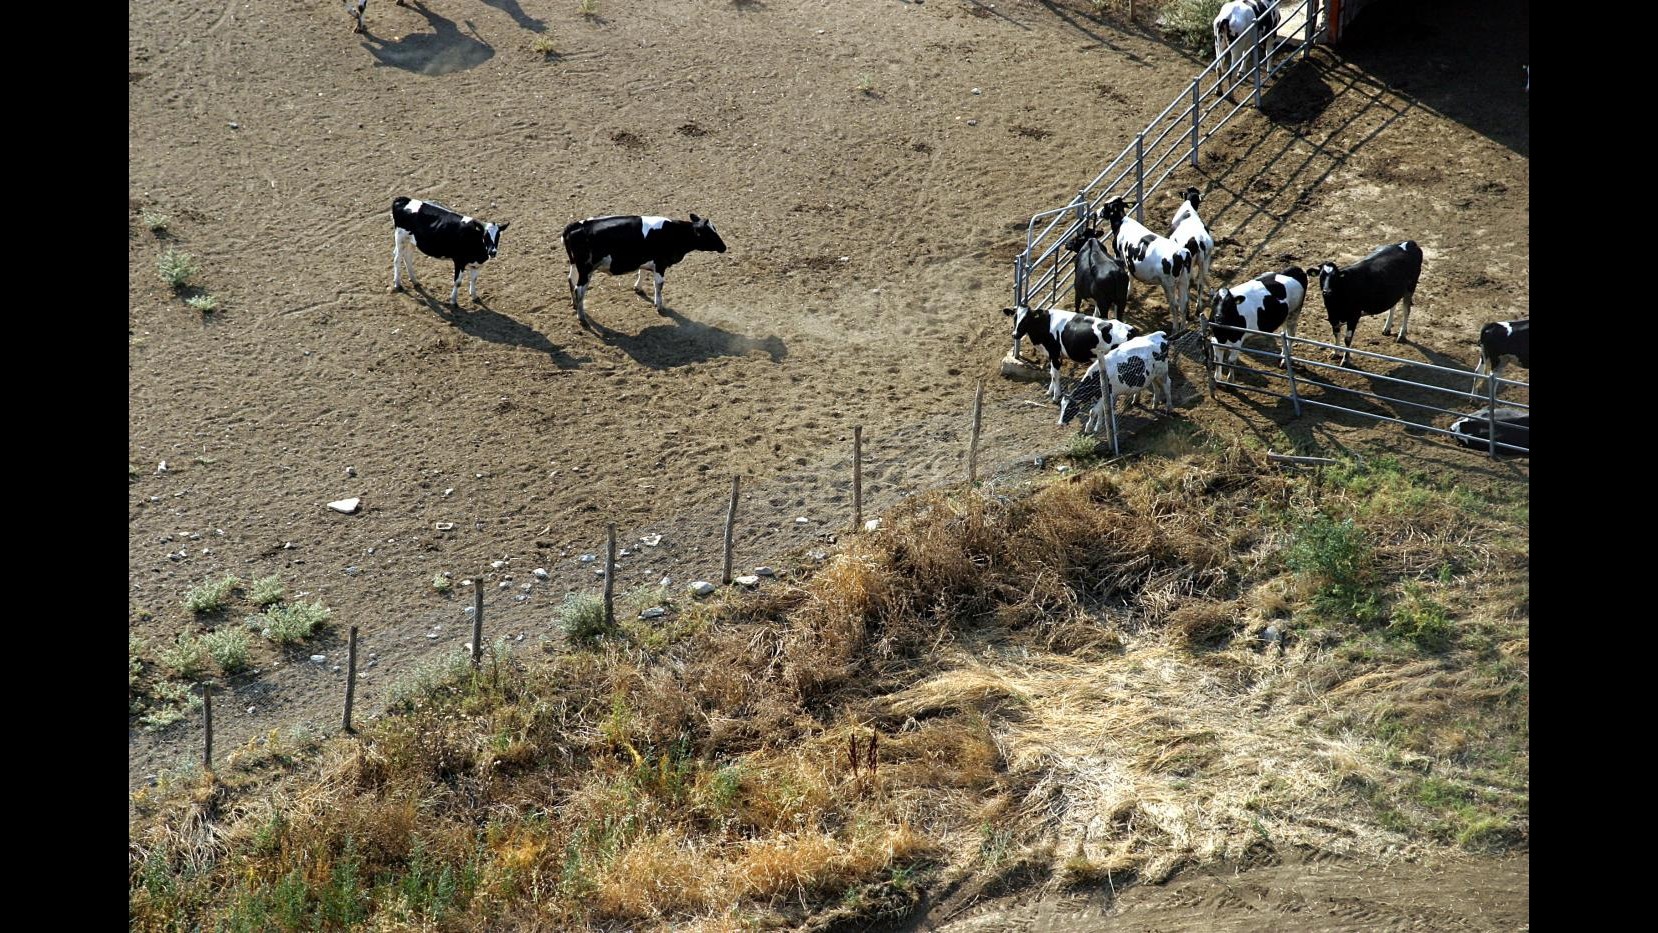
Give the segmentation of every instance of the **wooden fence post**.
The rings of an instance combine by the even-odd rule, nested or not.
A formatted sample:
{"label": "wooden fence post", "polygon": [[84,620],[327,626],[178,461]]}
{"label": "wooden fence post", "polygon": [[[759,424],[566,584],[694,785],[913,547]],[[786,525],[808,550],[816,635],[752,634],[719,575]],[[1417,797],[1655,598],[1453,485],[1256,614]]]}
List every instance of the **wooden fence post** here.
{"label": "wooden fence post", "polygon": [[861,446],[862,426],[854,426],[853,494],[855,515],[853,527],[855,531],[863,529],[861,483]]}
{"label": "wooden fence post", "polygon": [[356,668],[358,637],[358,626],[352,625],[349,630],[347,676],[343,720],[343,728],[346,733],[353,733],[352,715],[356,674]]}
{"label": "wooden fence post", "polygon": [[738,506],[740,490],[740,476],[733,476],[729,508],[724,531],[723,563],[722,584],[729,585],[732,581],[733,549],[734,529]]}
{"label": "wooden fence post", "polygon": [[605,624],[607,628],[613,628],[615,624],[613,602],[616,553],[616,525],[613,521],[607,524],[607,551],[605,571],[604,598],[604,606]]}
{"label": "wooden fence post", "polygon": [[211,773],[213,769],[213,733],[211,699],[212,689],[211,683],[203,683],[202,693],[205,733],[204,754],[204,770]]}
{"label": "wooden fence post", "polygon": [[483,593],[484,589],[484,581],[481,574],[474,581],[474,598],[473,631],[471,658],[471,663],[475,670],[480,667],[481,651],[481,644],[483,635],[484,603]]}

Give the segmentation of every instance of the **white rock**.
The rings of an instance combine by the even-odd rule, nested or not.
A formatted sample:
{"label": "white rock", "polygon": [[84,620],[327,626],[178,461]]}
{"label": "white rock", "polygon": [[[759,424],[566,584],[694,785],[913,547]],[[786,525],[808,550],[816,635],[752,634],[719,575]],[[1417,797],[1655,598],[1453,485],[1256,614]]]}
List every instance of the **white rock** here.
{"label": "white rock", "polygon": [[360,497],[353,497],[351,498],[334,501],[327,504],[328,509],[345,514],[353,514],[360,508]]}
{"label": "white rock", "polygon": [[631,556],[632,552],[631,550],[625,548],[620,550],[618,556],[622,557]]}
{"label": "white rock", "polygon": [[510,587],[509,583],[505,581],[501,581],[498,585],[498,589],[506,589]]}
{"label": "white rock", "polygon": [[655,547],[659,545],[663,536],[659,533],[640,537],[640,542],[646,546],[651,547]]}
{"label": "white rock", "polygon": [[447,497],[453,493],[453,487],[447,488],[443,491],[443,496]]}
{"label": "white rock", "polygon": [[981,95],[981,88],[975,87],[970,90],[973,95]]}
{"label": "white rock", "polygon": [[491,561],[491,567],[494,569],[499,570],[506,566],[507,561],[501,560]]}
{"label": "white rock", "polygon": [[974,126],[978,125],[978,119],[970,119],[966,121],[968,126]]}
{"label": "white rock", "polygon": [[759,577],[755,575],[746,575],[734,577],[734,582],[742,586],[751,588],[757,586],[759,582]]}
{"label": "white rock", "polygon": [[426,636],[429,640],[434,640],[438,638],[439,634],[435,632],[429,632]]}
{"label": "white rock", "polygon": [[356,472],[354,467],[349,466],[345,468],[345,472],[348,477],[356,477]]}
{"label": "white rock", "polygon": [[766,577],[771,577],[775,576],[775,571],[768,566],[759,566],[754,568],[754,573],[759,576]]}
{"label": "white rock", "polygon": [[341,665],[333,665],[330,670],[335,673],[339,673],[341,670]]}
{"label": "white rock", "polygon": [[666,615],[666,610],[662,607],[652,607],[645,610],[641,613],[640,618],[645,619],[652,619],[659,618]]}
{"label": "white rock", "polygon": [[795,521],[796,524],[806,524],[810,523],[810,519],[806,517],[802,516],[796,518]]}
{"label": "white rock", "polygon": [[881,526],[881,519],[877,518],[865,521],[864,530],[867,532],[873,532],[878,530]]}
{"label": "white rock", "polygon": [[595,554],[584,554],[580,556],[579,561],[583,563],[590,563],[597,559]]}
{"label": "white rock", "polygon": [[539,579],[545,580],[549,578],[549,572],[544,568],[535,568],[532,572],[535,577]]}
{"label": "white rock", "polygon": [[529,582],[524,582],[526,583],[521,584],[520,589],[525,592],[528,592],[532,590],[533,584]]}
{"label": "white rock", "polygon": [[255,713],[256,708],[251,706],[246,709],[247,714],[251,715]]}
{"label": "white rock", "polygon": [[705,581],[697,581],[690,584],[690,591],[697,596],[706,596],[712,594],[716,589],[714,585]]}
{"label": "white rock", "polygon": [[661,579],[659,585],[666,587],[671,585],[671,578],[665,575]]}
{"label": "white rock", "polygon": [[441,532],[446,532],[454,530],[456,524],[452,522],[436,522],[434,525],[435,530]]}
{"label": "white rock", "polygon": [[310,659],[312,662],[320,664],[326,662],[326,656],[321,654],[311,655]]}
{"label": "white rock", "polygon": [[1262,638],[1269,643],[1278,641],[1281,635],[1276,626],[1268,626],[1262,633]]}
{"label": "white rock", "polygon": [[819,550],[808,551],[807,557],[812,560],[817,561],[821,561],[825,560],[827,556],[826,552]]}
{"label": "white rock", "polygon": [[164,460],[157,465],[156,474],[163,474],[168,472],[168,467],[167,462]]}

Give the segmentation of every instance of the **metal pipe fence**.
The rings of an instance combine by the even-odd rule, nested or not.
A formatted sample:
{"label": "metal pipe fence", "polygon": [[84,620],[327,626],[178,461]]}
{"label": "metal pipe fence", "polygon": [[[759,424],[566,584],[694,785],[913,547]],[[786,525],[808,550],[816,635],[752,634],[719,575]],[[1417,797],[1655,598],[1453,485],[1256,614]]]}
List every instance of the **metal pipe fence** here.
{"label": "metal pipe fence", "polygon": [[[1260,96],[1267,81],[1295,61],[1298,49],[1304,59],[1312,45],[1328,34],[1326,0],[1305,0],[1292,6],[1286,0],[1275,5],[1281,15],[1278,29],[1265,35],[1253,30],[1232,41],[1226,56],[1209,64],[1112,160],[1065,205],[1033,215],[1027,226],[1026,246],[1014,262],[1014,304],[1029,306],[1034,299],[1052,306],[1074,278],[1074,257],[1061,247],[1085,227],[1088,215],[1115,197],[1134,198],[1136,219],[1145,222],[1145,199],[1158,190],[1184,161],[1196,167],[1201,146],[1247,105],[1260,106]],[[1240,101],[1230,100],[1241,87],[1251,92]],[[1221,60],[1230,60],[1233,67],[1224,75],[1219,67]],[[1286,26],[1300,18],[1303,27],[1285,33]],[[1233,104],[1223,116],[1213,119],[1225,101]],[[1205,87],[1217,99],[1205,108]],[[1045,218],[1052,218],[1038,233],[1037,224]],[[1271,66],[1264,64],[1269,54],[1273,59]]]}
{"label": "metal pipe fence", "polygon": [[[1470,436],[1431,424],[1345,406],[1325,400],[1328,393],[1342,392],[1394,406],[1406,406],[1461,418],[1478,418],[1478,412],[1460,411],[1412,399],[1395,397],[1325,381],[1310,381],[1306,373],[1296,374],[1299,366],[1354,372],[1351,368],[1297,354],[1297,348],[1311,348],[1333,354],[1349,353],[1355,356],[1448,375],[1455,380],[1455,387],[1421,382],[1382,373],[1362,371],[1363,377],[1463,400],[1474,399],[1485,404],[1486,437],[1474,439],[1495,458],[1498,448],[1529,455],[1529,448],[1497,440],[1497,406],[1500,388],[1506,387],[1529,391],[1529,383],[1497,377],[1493,374],[1437,365],[1295,336],[1232,326],[1226,330],[1242,332],[1246,343],[1251,336],[1270,338],[1279,348],[1267,350],[1240,345],[1235,349],[1239,356],[1274,359],[1281,368],[1263,369],[1242,365],[1237,357],[1228,365],[1229,379],[1218,379],[1215,372],[1220,352],[1212,340],[1214,326],[1207,319],[1200,321],[1206,375],[1211,396],[1222,386],[1291,401],[1299,418],[1305,405],[1402,425],[1467,441]],[[1238,372],[1248,372],[1269,381],[1284,380],[1288,394],[1234,380]],[[1503,400],[1503,407],[1529,412],[1529,403]],[[1484,383],[1485,391],[1478,394],[1462,387]],[[1308,397],[1308,388],[1319,389],[1318,397]]]}

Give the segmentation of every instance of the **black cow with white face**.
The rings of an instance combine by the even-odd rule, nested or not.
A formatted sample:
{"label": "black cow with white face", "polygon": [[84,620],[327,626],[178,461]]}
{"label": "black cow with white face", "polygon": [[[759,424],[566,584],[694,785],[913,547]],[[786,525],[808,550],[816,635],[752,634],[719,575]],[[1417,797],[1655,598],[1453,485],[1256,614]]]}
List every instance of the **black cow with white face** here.
{"label": "black cow with white face", "polygon": [[[1333,261],[1319,265],[1319,281],[1328,319],[1336,338],[1341,338],[1342,328],[1346,329],[1344,346],[1349,349],[1359,320],[1363,317],[1387,312],[1383,335],[1391,333],[1394,307],[1402,302],[1403,314],[1396,340],[1405,341],[1413,298],[1423,268],[1424,254],[1414,240],[1380,246],[1358,262],[1339,268]],[[1341,365],[1347,366],[1350,353],[1345,349],[1340,357]]]}
{"label": "black cow with white face", "polygon": [[405,246],[406,240],[427,256],[453,261],[455,268],[454,284],[449,300],[450,306],[458,305],[458,288],[465,271],[470,267],[469,296],[477,301],[476,284],[482,264],[498,254],[501,235],[510,223],[486,223],[431,202],[401,196],[394,199],[391,212],[394,223],[393,290],[402,291],[401,271],[406,264],[410,283],[417,286],[412,253]]}
{"label": "black cow with white face", "polygon": [[[1482,329],[1479,336],[1481,353],[1475,372],[1479,374],[1489,373],[1494,377],[1499,376],[1506,364],[1512,362],[1529,370],[1529,318],[1513,321],[1487,323]],[[1471,393],[1477,395],[1484,380],[1476,377]]]}
{"label": "black cow with white face", "polygon": [[561,235],[570,265],[569,282],[573,304],[583,326],[587,323],[583,299],[593,273],[602,270],[614,276],[637,271],[635,290],[639,289],[643,271],[654,272],[654,304],[658,313],[663,313],[662,291],[666,269],[680,262],[691,251],[726,252],[726,246],[711,222],[692,213],[689,222],[653,216],[628,215],[591,218],[569,224]]}

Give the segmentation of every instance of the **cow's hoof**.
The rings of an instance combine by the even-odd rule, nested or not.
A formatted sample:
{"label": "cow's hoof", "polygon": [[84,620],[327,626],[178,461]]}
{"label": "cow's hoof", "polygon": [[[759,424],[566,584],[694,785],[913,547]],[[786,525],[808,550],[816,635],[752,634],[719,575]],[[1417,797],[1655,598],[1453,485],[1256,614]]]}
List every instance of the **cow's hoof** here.
{"label": "cow's hoof", "polygon": [[398,284],[390,285],[387,290],[388,293],[399,293],[404,291],[403,285]]}

